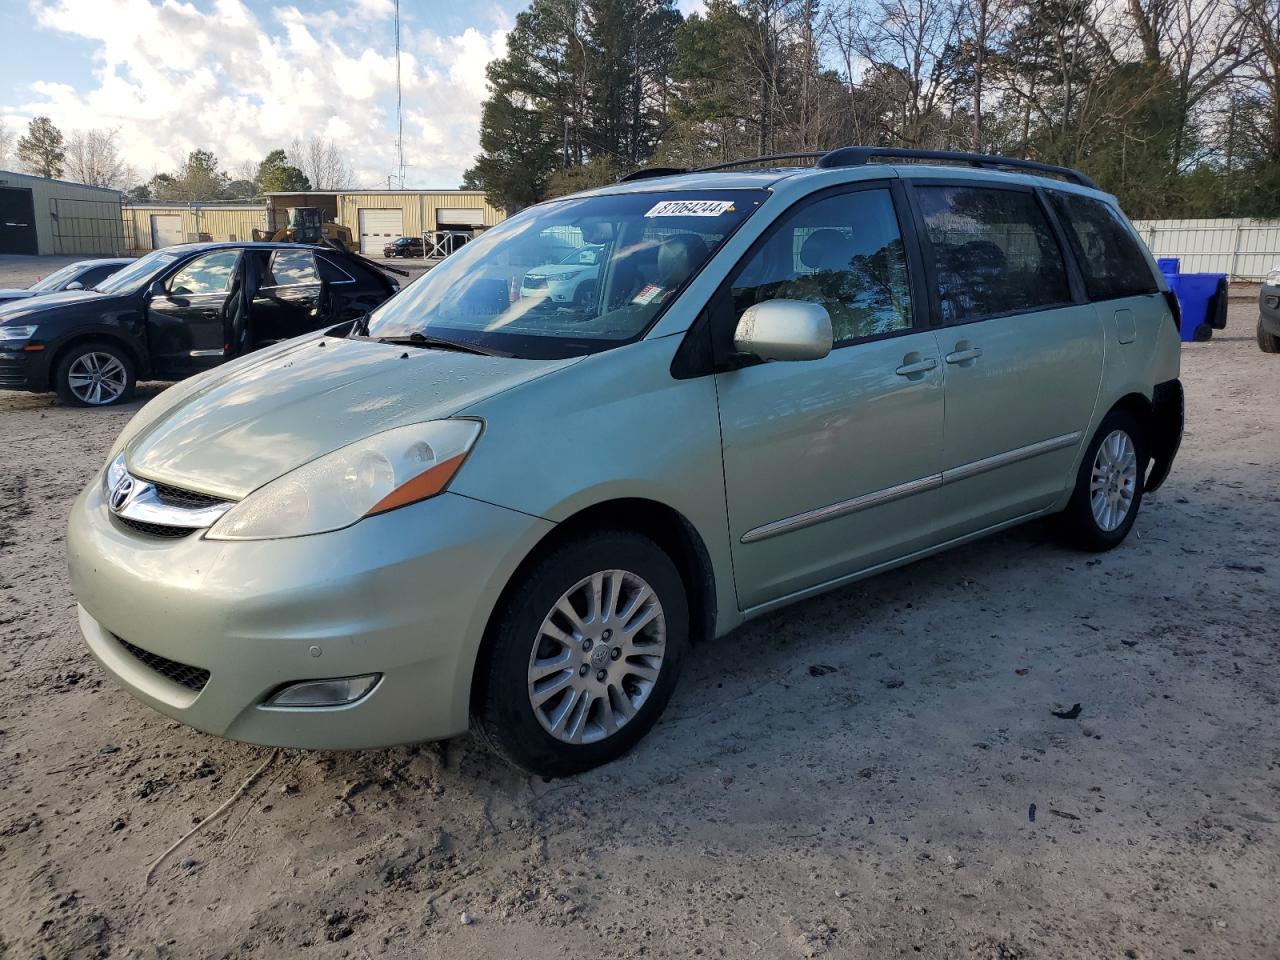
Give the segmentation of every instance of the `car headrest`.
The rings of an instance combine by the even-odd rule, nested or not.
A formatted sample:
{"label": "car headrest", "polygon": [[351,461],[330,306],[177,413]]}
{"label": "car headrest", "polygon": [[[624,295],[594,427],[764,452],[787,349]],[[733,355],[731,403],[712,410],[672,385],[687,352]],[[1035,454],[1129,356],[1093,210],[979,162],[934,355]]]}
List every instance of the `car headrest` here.
{"label": "car headrest", "polygon": [[849,239],[840,231],[832,228],[817,229],[804,240],[799,254],[801,263],[810,270],[844,270],[849,268],[851,259]]}
{"label": "car headrest", "polygon": [[663,240],[658,248],[657,265],[659,283],[668,288],[678,287],[702,264],[708,254],[706,243],[698,235],[691,233],[675,234]]}

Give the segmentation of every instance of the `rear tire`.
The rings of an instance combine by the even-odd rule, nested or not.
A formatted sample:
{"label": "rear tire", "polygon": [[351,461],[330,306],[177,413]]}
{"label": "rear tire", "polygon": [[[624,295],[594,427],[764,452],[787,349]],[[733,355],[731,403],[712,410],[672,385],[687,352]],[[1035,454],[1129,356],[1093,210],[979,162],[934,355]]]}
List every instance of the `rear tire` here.
{"label": "rear tire", "polygon": [[1080,466],[1071,500],[1058,519],[1059,532],[1067,542],[1080,549],[1097,552],[1113,549],[1126,538],[1134,523],[1141,505],[1149,457],[1147,438],[1137,419],[1128,410],[1114,410],[1104,418],[1087,449]]}
{"label": "rear tire", "polygon": [[472,727],[491,749],[518,768],[549,778],[576,774],[615,759],[630,750],[656,722],[674,690],[688,643],[689,619],[684,585],[673,561],[655,543],[637,533],[614,530],[582,536],[554,548],[522,574],[497,615],[478,664]]}
{"label": "rear tire", "polygon": [[1263,326],[1261,318],[1260,317],[1257,327],[1257,338],[1258,344],[1263,353],[1280,353],[1280,336],[1268,332]]}
{"label": "rear tire", "polygon": [[71,406],[92,407],[105,407],[125,402],[132,398],[136,384],[136,371],[133,359],[125,348],[107,341],[86,341],[72,346],[59,358],[55,368],[53,385],[62,402]]}

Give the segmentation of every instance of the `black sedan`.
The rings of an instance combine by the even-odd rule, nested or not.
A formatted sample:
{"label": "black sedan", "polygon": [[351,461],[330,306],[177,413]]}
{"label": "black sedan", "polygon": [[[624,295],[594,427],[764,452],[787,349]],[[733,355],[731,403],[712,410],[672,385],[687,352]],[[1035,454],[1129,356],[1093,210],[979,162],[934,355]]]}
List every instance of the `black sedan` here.
{"label": "black sedan", "polygon": [[105,258],[78,261],[67,265],[42,278],[28,288],[0,288],[0,303],[40,296],[65,290],[76,290],[92,288],[132,261],[132,258]]}
{"label": "black sedan", "polygon": [[268,344],[355,319],[382,303],[399,289],[399,285],[368,260],[328,247],[281,243],[202,243],[166,247],[138,259],[89,290],[66,291],[0,306],[0,389],[55,391],[66,404],[104,407],[130,398],[137,379],[179,380]]}
{"label": "black sedan", "polygon": [[403,236],[385,245],[383,249],[383,258],[424,258],[424,242],[422,237],[414,236]]}

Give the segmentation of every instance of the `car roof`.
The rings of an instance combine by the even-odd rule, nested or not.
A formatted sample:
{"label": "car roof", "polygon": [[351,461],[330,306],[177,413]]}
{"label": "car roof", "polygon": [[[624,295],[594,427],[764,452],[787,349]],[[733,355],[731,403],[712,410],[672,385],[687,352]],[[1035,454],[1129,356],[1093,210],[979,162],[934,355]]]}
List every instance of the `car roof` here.
{"label": "car roof", "polygon": [[131,262],[135,258],[127,257],[119,257],[117,258],[103,258],[87,259],[73,262],[69,265],[79,268],[88,268],[100,266],[115,265],[123,265]]}
{"label": "car roof", "polygon": [[[801,192],[826,186],[872,179],[898,178],[909,179],[943,179],[1003,182],[1054,188],[1101,198],[1114,203],[1116,198],[1094,186],[1055,177],[1053,169],[1046,169],[968,165],[956,155],[943,160],[940,155],[938,162],[911,159],[906,162],[872,162],[824,167],[781,165],[752,169],[714,169],[661,173],[623,181],[573,195],[577,197],[657,192],[708,190],[777,190],[783,187]],[[1082,177],[1077,172],[1059,168],[1066,174]],[[1023,161],[1009,160],[1015,166]]]}
{"label": "car roof", "polygon": [[183,253],[227,249],[258,249],[263,250],[286,249],[301,249],[336,254],[345,253],[334,247],[311,244],[275,241],[214,241],[179,244],[158,248],[166,251]]}

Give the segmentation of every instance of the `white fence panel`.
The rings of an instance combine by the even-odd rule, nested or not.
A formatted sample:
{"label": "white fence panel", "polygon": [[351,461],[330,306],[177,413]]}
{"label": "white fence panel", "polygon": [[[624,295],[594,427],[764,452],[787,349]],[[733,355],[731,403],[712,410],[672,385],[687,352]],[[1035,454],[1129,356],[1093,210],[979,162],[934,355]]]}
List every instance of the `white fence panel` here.
{"label": "white fence panel", "polygon": [[1187,220],[1134,221],[1134,225],[1156,257],[1179,257],[1182,272],[1226,273],[1232,280],[1261,281],[1270,270],[1280,266],[1280,220],[1220,219]]}

